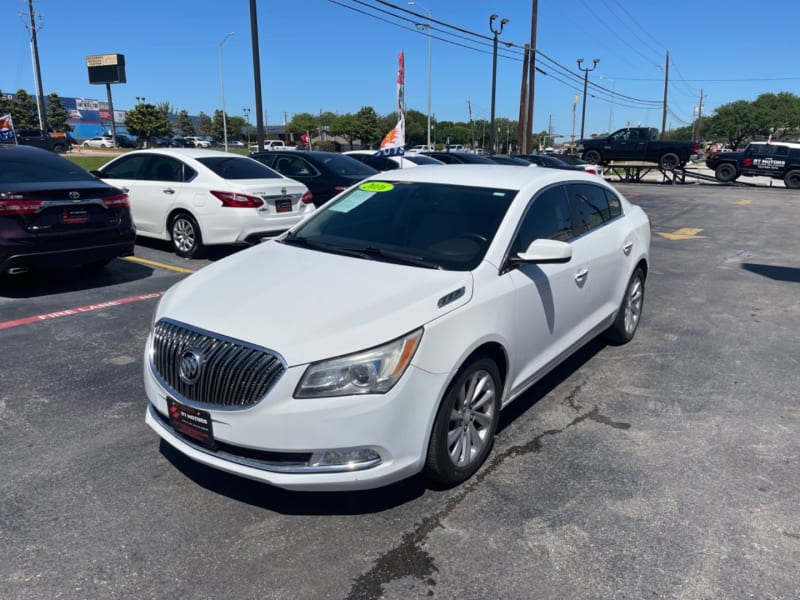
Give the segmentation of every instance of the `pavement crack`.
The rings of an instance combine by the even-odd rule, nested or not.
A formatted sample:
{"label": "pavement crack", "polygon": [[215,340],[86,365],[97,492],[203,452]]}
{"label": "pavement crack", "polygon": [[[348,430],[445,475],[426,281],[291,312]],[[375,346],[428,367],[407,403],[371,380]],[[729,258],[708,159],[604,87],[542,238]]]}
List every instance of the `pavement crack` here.
{"label": "pavement crack", "polygon": [[[351,600],[376,600],[382,597],[384,585],[403,577],[410,576],[423,581],[431,587],[437,585],[433,576],[438,570],[431,555],[421,547],[436,528],[444,527],[443,522],[485,478],[492,474],[508,459],[527,454],[540,452],[542,448],[542,441],[545,437],[557,435],[584,421],[589,420],[618,429],[626,430],[631,427],[629,423],[617,422],[601,414],[597,406],[591,410],[576,417],[562,428],[546,430],[525,444],[513,446],[490,458],[488,464],[481,468],[475,476],[461,486],[458,492],[446,501],[444,507],[421,521],[413,531],[404,534],[401,543],[379,556],[370,570],[356,578],[346,599]],[[579,386],[571,396],[581,391]]]}

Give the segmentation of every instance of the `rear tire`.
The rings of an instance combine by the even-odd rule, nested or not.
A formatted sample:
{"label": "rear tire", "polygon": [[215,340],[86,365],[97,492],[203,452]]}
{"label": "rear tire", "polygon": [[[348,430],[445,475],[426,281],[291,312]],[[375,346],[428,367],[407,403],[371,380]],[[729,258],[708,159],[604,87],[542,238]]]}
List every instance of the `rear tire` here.
{"label": "rear tire", "polygon": [[716,179],[720,181],[725,183],[730,182],[736,179],[737,175],[736,169],[733,164],[728,163],[724,163],[717,166],[715,170],[715,175]]}
{"label": "rear tire", "polygon": [[645,292],[645,278],[642,267],[637,267],[630,279],[614,322],[606,332],[606,339],[615,344],[624,344],[633,339],[639,324],[643,307]]}
{"label": "rear tire", "polygon": [[792,189],[800,189],[800,170],[794,169],[787,172],[784,177],[784,182],[786,187]]}
{"label": "rear tire", "polygon": [[461,483],[471,477],[486,459],[492,447],[499,416],[502,387],[499,371],[494,361],[485,357],[477,357],[464,365],[448,389],[437,413],[430,439],[424,473],[427,478],[439,484],[451,486]]}
{"label": "rear tire", "polygon": [[659,166],[662,170],[667,171],[671,171],[676,169],[680,167],[681,162],[679,157],[675,153],[669,152],[661,156],[659,160]]}
{"label": "rear tire", "polygon": [[592,164],[601,164],[602,157],[599,151],[591,149],[583,153],[583,159]]}
{"label": "rear tire", "polygon": [[170,232],[171,242],[176,255],[185,258],[199,258],[204,254],[205,248],[202,242],[202,234],[196,220],[189,213],[181,212],[174,216],[170,224]]}

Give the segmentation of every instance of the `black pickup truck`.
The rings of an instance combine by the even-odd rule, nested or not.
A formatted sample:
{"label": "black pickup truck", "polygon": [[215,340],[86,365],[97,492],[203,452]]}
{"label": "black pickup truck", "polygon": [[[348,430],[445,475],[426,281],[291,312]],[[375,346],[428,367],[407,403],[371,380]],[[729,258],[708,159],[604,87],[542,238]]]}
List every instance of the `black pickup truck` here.
{"label": "black pickup truck", "polygon": [[800,188],[800,143],[784,142],[756,142],[748,144],[742,152],[713,152],[706,161],[707,167],[714,170],[716,179],[722,182],[730,182],[735,180],[740,176],[766,176],[776,179],[783,179],[785,187],[795,189]]}
{"label": "black pickup truck", "polygon": [[30,145],[49,150],[56,153],[61,154],[67,152],[71,147],[74,142],[73,138],[67,133],[61,132],[51,132],[46,136],[41,130],[35,129],[17,129],[15,133],[18,143],[24,145]]}
{"label": "black pickup truck", "polygon": [[607,137],[581,140],[577,148],[583,159],[591,163],[605,165],[613,161],[636,161],[657,163],[662,170],[670,170],[682,167],[688,162],[700,155],[699,143],[690,141],[658,140],[659,132],[656,128],[638,127],[630,127],[615,131]]}

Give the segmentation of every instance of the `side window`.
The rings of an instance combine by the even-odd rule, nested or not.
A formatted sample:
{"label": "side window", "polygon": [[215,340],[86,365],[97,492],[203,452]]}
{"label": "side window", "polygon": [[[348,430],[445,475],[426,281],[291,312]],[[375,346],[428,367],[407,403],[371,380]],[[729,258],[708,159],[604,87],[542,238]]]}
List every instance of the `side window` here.
{"label": "side window", "polygon": [[581,184],[576,183],[567,185],[569,200],[577,218],[576,233],[581,234],[599,226],[611,218],[609,205],[607,196],[603,187],[590,184]]}
{"label": "side window", "polygon": [[283,174],[290,178],[297,176],[312,176],[316,174],[315,171],[308,162],[301,158],[295,157],[281,156],[276,163],[276,169]]}
{"label": "side window", "polygon": [[622,214],[622,209],[621,202],[618,196],[612,191],[604,188],[608,204],[608,218],[612,219]]}
{"label": "side window", "polygon": [[145,170],[146,176],[142,178],[153,181],[180,182],[183,181],[183,171],[182,169],[183,163],[170,157],[153,155],[150,159]]}
{"label": "side window", "polygon": [[776,157],[784,157],[788,156],[789,152],[789,148],[786,146],[772,146],[772,155]]}
{"label": "side window", "polygon": [[135,155],[121,158],[101,171],[103,178],[116,179],[140,179],[140,175],[143,171],[142,167],[147,160],[147,155]]}
{"label": "side window", "polygon": [[559,185],[547,189],[535,196],[522,221],[512,246],[512,255],[525,251],[534,239],[550,239],[562,241],[567,241],[574,236],[570,212],[564,187]]}

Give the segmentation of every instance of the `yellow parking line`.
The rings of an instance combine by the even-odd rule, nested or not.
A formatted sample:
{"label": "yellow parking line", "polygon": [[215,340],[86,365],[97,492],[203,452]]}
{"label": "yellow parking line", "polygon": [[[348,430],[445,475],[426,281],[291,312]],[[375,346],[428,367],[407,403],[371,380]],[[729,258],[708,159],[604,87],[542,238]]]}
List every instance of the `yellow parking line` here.
{"label": "yellow parking line", "polygon": [[126,257],[125,260],[127,260],[161,268],[178,272],[190,274],[196,272],[196,270],[188,269],[174,266],[154,261],[137,257]]}

